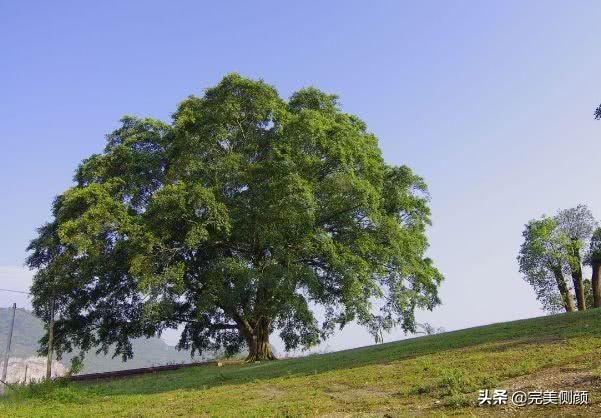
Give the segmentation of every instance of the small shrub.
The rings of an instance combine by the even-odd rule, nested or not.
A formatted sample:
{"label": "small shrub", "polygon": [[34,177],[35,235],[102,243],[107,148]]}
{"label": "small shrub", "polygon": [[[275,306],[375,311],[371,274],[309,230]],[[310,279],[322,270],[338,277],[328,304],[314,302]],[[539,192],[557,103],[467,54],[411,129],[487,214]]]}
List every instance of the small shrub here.
{"label": "small shrub", "polygon": [[412,395],[418,395],[430,393],[432,391],[432,387],[430,385],[424,384],[414,384],[411,388],[408,393]]}
{"label": "small shrub", "polygon": [[454,396],[463,393],[467,393],[473,390],[473,385],[470,379],[466,377],[463,371],[454,369],[452,370],[444,369],[441,371],[442,377],[439,383],[438,387],[442,389],[442,396]]}

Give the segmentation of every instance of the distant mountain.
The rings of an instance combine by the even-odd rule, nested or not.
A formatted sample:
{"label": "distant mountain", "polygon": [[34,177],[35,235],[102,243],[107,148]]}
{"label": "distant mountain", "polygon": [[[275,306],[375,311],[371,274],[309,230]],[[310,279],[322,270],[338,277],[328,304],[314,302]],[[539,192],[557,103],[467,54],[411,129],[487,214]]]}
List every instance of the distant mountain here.
{"label": "distant mountain", "polygon": [[[119,357],[111,358],[110,352],[108,356],[95,354],[94,350],[86,354],[82,373],[89,373],[127,369],[177,363],[188,363],[194,361],[207,360],[197,356],[192,359],[189,352],[177,350],[173,347],[168,345],[160,338],[141,339],[132,340],[134,358],[123,363]],[[38,341],[44,333],[42,321],[26,310],[17,308],[11,348],[11,357],[28,357],[37,355]],[[4,354],[9,329],[11,310],[7,308],[0,308],[0,354]],[[65,354],[61,361],[67,369],[74,354]]]}

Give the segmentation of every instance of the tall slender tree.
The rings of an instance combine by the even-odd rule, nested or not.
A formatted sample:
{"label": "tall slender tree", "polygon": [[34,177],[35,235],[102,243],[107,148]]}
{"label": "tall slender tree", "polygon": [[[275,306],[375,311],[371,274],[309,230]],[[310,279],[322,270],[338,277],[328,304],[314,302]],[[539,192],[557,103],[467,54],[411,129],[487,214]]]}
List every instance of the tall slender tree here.
{"label": "tall slender tree", "polygon": [[[597,308],[601,306],[601,229],[597,228],[593,234],[590,247],[590,262],[592,269],[592,276],[591,283],[593,302],[593,307]],[[594,118],[601,121],[601,103],[596,109],[594,113]]]}
{"label": "tall slender tree", "polygon": [[592,291],[593,307],[597,308],[601,307],[601,228],[597,228],[593,234],[590,245],[590,253],[589,258],[592,269],[591,290]]}
{"label": "tall slender tree", "polygon": [[[76,185],[60,195],[53,204],[53,220],[42,227],[30,246],[29,266],[37,270],[32,288],[34,310],[43,316],[53,293],[56,297],[55,348],[59,353],[77,348],[85,351],[95,346],[107,352],[111,346],[125,358],[132,357],[130,338],[160,334],[163,330],[184,325],[179,346],[201,352],[223,347],[230,354],[247,346],[250,360],[272,359],[269,336],[277,330],[287,349],[310,346],[331,334],[334,328],[355,320],[377,336],[399,324],[405,331],[415,331],[414,309],[431,309],[440,302],[436,291],[443,277],[425,255],[428,244],[425,232],[430,222],[426,184],[407,167],[385,164],[376,139],[358,117],[342,112],[336,97],[313,88],[301,89],[286,102],[268,84],[231,74],[200,97],[190,96],[179,105],[170,123],[125,116],[120,127],[108,136],[105,151],[84,160],[75,173]],[[319,324],[312,307],[323,305],[326,317]]]}
{"label": "tall slender tree", "polygon": [[568,237],[569,241],[566,251],[574,288],[578,309],[581,310],[586,310],[586,298],[583,280],[582,265],[582,252],[587,250],[590,244],[590,240],[597,223],[589,209],[584,205],[581,204],[576,207],[559,211],[555,218],[556,223],[559,229]]}
{"label": "tall slender tree", "polygon": [[574,311],[573,297],[564,274],[569,271],[567,250],[569,241],[565,235],[558,230],[556,222],[553,218],[544,216],[540,219],[532,220],[527,223],[523,232],[524,241],[521,246],[518,258],[520,272],[524,274],[524,278],[534,289],[538,299],[546,310],[553,312],[563,309],[568,312]]}

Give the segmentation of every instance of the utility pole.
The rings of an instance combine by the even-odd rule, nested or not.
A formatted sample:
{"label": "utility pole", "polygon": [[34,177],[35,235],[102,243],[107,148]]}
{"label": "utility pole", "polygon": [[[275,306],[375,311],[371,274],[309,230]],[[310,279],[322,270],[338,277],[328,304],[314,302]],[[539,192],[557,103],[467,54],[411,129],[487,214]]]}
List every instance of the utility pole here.
{"label": "utility pole", "polygon": [[[1,378],[0,379],[2,382],[6,382],[7,371],[10,352],[12,338],[14,326],[16,310],[16,303],[14,303],[12,309],[12,318],[8,336],[6,349],[3,361]],[[4,392],[5,387],[5,383],[0,383],[0,395]]]}
{"label": "utility pole", "polygon": [[50,379],[51,377],[52,357],[53,353],[54,337],[54,298],[51,303],[50,312],[49,328],[48,347],[47,366],[46,375],[46,379]]}

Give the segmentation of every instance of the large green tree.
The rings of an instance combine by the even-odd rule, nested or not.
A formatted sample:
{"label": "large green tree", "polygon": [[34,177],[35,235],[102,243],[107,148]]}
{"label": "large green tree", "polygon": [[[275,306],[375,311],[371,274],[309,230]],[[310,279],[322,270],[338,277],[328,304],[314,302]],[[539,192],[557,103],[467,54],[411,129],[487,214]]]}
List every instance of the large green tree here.
{"label": "large green tree", "polygon": [[[406,331],[415,331],[414,310],[420,308],[431,309],[440,302],[436,291],[443,277],[425,255],[428,243],[425,232],[430,222],[426,184],[407,167],[385,164],[376,138],[358,117],[341,112],[336,96],[311,88],[299,90],[285,102],[270,85],[231,74],[200,97],[192,96],[180,103],[169,124],[152,119],[123,118],[121,127],[108,136],[105,151],[83,161],[75,173],[76,185],[60,195],[52,205],[53,220],[42,227],[30,246],[29,267],[37,270],[32,288],[34,309],[39,316],[46,316],[53,300],[56,307],[56,347],[59,352],[115,347],[115,356],[132,357],[130,338],[160,334],[163,330],[184,325],[179,347],[201,352],[221,348],[232,354],[247,346],[250,360],[272,359],[269,336],[277,330],[287,349],[312,346],[352,320],[368,327],[374,336],[399,324]],[[321,305],[326,313],[321,324],[312,310]]]}

